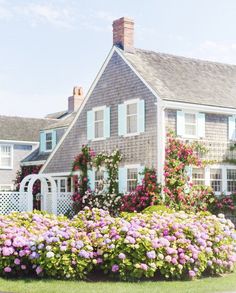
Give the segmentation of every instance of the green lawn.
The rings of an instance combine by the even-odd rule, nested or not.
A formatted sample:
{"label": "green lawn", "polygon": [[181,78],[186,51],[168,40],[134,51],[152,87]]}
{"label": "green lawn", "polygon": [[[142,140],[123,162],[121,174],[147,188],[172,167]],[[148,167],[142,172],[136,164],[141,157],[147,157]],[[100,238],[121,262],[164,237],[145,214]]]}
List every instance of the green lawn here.
{"label": "green lawn", "polygon": [[152,281],[131,283],[121,282],[95,282],[73,281],[42,280],[25,279],[23,280],[9,280],[0,278],[0,292],[4,291],[5,292],[32,293],[94,293],[117,293],[115,292],[124,293],[132,292],[139,293],[144,293],[148,292],[155,293],[163,293],[167,292],[182,293],[200,293],[223,292],[236,292],[236,272],[222,277],[212,278],[206,278],[194,281]]}

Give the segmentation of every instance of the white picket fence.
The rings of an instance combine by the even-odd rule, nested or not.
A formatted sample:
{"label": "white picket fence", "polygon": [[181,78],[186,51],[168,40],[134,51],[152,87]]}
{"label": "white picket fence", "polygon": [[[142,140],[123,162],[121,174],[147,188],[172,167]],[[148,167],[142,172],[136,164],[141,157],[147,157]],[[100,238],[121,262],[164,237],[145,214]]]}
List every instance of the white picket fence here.
{"label": "white picket fence", "polygon": [[[29,202],[29,198],[31,200],[32,196],[29,195],[28,192],[0,192],[0,214],[7,214],[13,211],[20,211],[18,212],[27,211],[31,211],[32,203]],[[52,192],[42,196],[41,203],[42,210],[46,211],[52,214],[55,210],[57,215],[62,214],[67,214],[72,212],[72,204],[73,206],[72,193],[59,193],[55,194],[57,200],[53,201]],[[53,208],[53,202],[56,202],[56,207]]]}

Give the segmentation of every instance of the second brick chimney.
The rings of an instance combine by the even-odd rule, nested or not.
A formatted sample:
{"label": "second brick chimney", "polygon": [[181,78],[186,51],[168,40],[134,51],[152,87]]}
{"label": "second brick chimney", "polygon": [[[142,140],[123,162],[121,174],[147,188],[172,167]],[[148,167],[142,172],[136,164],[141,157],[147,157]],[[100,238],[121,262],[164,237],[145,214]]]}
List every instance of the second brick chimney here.
{"label": "second brick chimney", "polygon": [[71,113],[78,110],[83,101],[84,97],[83,88],[79,86],[75,86],[73,89],[73,95],[68,98],[68,112]]}
{"label": "second brick chimney", "polygon": [[134,52],[134,22],[132,19],[125,17],[121,17],[123,18],[118,19],[113,22],[113,45],[114,45],[124,50],[124,51],[133,52]]}

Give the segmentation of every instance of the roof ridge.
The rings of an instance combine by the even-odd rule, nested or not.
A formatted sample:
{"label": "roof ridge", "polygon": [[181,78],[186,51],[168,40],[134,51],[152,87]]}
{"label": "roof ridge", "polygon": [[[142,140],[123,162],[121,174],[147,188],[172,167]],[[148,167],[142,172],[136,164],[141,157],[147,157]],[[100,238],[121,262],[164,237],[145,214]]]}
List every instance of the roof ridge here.
{"label": "roof ridge", "polygon": [[57,121],[59,119],[53,118],[45,118],[47,117],[43,118],[45,117],[41,118],[35,117],[30,117],[16,116],[4,115],[0,115],[0,118],[12,118],[17,119],[15,118],[19,119],[23,119],[34,120],[51,121],[55,121],[53,120]]}
{"label": "roof ridge", "polygon": [[[191,60],[197,62],[207,63],[224,66],[236,67],[236,64],[225,63],[223,62],[210,60],[202,59],[194,57],[188,57],[180,55],[177,55],[170,53],[157,52],[157,51],[143,49],[139,48],[135,48],[135,52],[141,51],[142,52],[147,53],[151,53],[160,55],[165,56],[188,60]],[[131,54],[133,53],[129,53],[127,54]],[[125,52],[126,54],[128,53],[126,52]],[[122,49],[121,51],[123,51]]]}

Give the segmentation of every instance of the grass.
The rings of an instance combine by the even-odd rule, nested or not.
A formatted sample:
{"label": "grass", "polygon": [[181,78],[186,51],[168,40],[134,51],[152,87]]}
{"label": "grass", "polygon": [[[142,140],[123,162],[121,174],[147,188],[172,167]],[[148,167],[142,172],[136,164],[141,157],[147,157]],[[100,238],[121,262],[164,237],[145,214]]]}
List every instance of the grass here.
{"label": "grass", "polygon": [[144,293],[148,292],[155,293],[163,293],[167,292],[182,293],[195,293],[236,292],[236,273],[234,273],[219,277],[211,278],[211,277],[193,281],[148,281],[132,283],[126,282],[110,282],[112,281],[102,282],[66,281],[52,280],[19,279],[6,279],[0,278],[0,292],[34,293],[82,293],[128,293],[132,292],[139,293]]}

